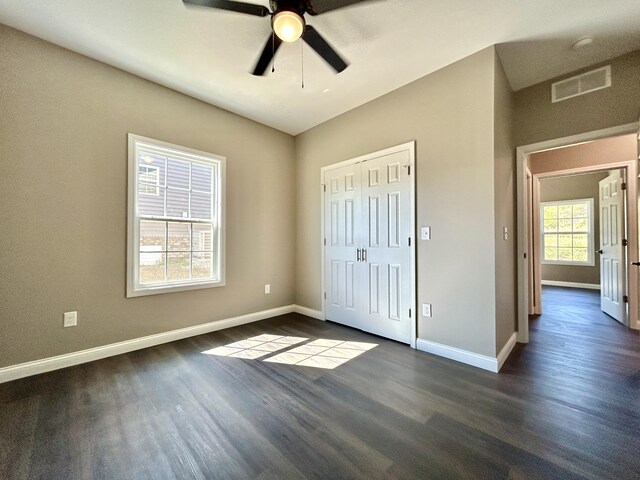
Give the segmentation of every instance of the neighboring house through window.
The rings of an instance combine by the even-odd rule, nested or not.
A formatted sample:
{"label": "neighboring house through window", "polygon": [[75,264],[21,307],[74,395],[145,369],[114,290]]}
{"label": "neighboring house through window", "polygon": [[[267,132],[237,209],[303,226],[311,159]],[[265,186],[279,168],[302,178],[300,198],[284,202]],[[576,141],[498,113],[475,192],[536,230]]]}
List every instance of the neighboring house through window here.
{"label": "neighboring house through window", "polygon": [[595,248],[593,227],[594,223],[593,219],[594,199],[581,199],[541,203],[542,264],[594,265],[594,252]]}
{"label": "neighboring house through window", "polygon": [[219,156],[129,134],[129,210],[128,233],[128,274],[127,293],[128,297],[224,285],[224,232],[223,220],[224,176],[225,158]]}
{"label": "neighboring house through window", "polygon": [[[139,184],[139,193],[142,194],[159,196],[159,168],[149,165],[142,164],[138,166]],[[153,158],[150,156],[145,156],[145,162],[153,163]]]}

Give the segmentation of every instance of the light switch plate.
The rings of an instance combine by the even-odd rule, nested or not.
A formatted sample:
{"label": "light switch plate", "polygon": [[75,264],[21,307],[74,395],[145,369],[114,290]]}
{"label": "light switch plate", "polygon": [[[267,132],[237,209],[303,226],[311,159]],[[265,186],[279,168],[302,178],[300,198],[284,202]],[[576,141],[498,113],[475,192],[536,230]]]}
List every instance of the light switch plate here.
{"label": "light switch plate", "polygon": [[431,238],[431,227],[429,226],[425,226],[421,227],[421,239],[424,240],[430,240]]}
{"label": "light switch plate", "polygon": [[77,326],[77,311],[72,311],[74,312],[65,312],[64,315],[64,321],[63,326],[66,327],[70,327]]}
{"label": "light switch plate", "polygon": [[265,290],[264,288],[265,294],[270,294],[271,287],[270,284],[265,284]]}

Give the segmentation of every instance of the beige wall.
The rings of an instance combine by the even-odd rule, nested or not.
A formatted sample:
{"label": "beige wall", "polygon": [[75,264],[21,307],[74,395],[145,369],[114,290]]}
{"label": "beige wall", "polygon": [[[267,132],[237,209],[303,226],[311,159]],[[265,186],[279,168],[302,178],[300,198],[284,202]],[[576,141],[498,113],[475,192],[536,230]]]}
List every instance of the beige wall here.
{"label": "beige wall", "polygon": [[[0,328],[0,367],[289,304],[294,300],[294,140],[290,136],[92,60],[0,25]],[[127,132],[134,133],[227,156],[227,287],[125,299]],[[62,313],[73,309],[79,312],[79,327],[62,329]],[[272,284],[272,295],[264,295],[264,283]]]}
{"label": "beige wall", "polygon": [[515,95],[516,145],[521,146],[543,141],[630,123],[638,121],[640,110],[640,49],[607,62],[589,67],[561,78],[567,78],[584,71],[588,71],[603,65],[612,64],[612,86],[608,88],[555,103],[551,103],[551,85],[556,79],[545,82],[517,91]]}
{"label": "beige wall", "polygon": [[547,173],[585,167],[602,166],[611,163],[634,161],[637,154],[637,140],[635,134],[628,134],[599,140],[563,148],[554,149],[530,155],[530,169],[533,174]]}
{"label": "beige wall", "polygon": [[[609,172],[594,172],[596,173],[550,178],[543,178],[540,182],[540,202],[594,198],[594,250],[599,249],[599,233],[600,229],[599,214],[599,187],[598,182],[607,176]],[[542,264],[542,280],[547,280],[593,284],[600,284],[600,268],[599,259],[596,254],[595,266],[557,265]]]}
{"label": "beige wall", "polygon": [[[513,133],[513,95],[499,58],[496,55],[494,86],[494,149],[495,163],[494,170],[495,246],[496,268],[495,276],[496,294],[496,352],[499,352],[516,330],[516,309],[517,299],[516,276],[516,249],[514,171],[515,167],[515,147]],[[504,227],[507,227],[507,240],[504,239]]]}
{"label": "beige wall", "polygon": [[495,357],[496,346],[495,253],[494,214],[494,94],[495,54],[492,46],[486,49],[316,127],[296,137],[297,178],[297,236],[296,303],[314,309],[321,309],[320,169],[324,166],[412,140],[417,140],[416,170],[417,226],[432,226],[432,241],[417,241],[417,303],[430,302],[433,306],[433,318],[419,318],[419,338]]}

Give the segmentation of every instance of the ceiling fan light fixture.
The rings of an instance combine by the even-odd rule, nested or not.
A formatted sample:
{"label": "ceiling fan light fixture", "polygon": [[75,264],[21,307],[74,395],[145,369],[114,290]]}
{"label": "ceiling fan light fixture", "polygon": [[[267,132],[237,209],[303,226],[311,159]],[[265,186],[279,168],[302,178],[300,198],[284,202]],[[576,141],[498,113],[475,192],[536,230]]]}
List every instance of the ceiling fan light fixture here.
{"label": "ceiling fan light fixture", "polygon": [[288,10],[284,10],[277,13],[273,16],[273,29],[276,35],[284,42],[293,42],[300,38],[305,29],[305,22],[302,16],[301,16],[295,12]]}

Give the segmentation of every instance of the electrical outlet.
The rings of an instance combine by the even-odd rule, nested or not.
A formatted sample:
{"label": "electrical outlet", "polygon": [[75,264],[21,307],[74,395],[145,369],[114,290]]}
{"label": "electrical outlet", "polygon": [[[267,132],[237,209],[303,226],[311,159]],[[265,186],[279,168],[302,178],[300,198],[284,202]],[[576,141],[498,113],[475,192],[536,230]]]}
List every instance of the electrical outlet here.
{"label": "electrical outlet", "polygon": [[508,227],[504,227],[503,230],[503,238],[505,241],[508,240]]}
{"label": "electrical outlet", "polygon": [[63,326],[66,327],[72,327],[77,326],[77,311],[72,311],[74,312],[65,312],[64,315],[64,319]]}
{"label": "electrical outlet", "polygon": [[270,294],[271,288],[270,284],[265,284],[265,286],[264,290],[265,294]]}
{"label": "electrical outlet", "polygon": [[422,228],[421,226],[421,239],[424,240],[430,240],[431,238],[431,227],[427,226],[423,226]]}
{"label": "electrical outlet", "polygon": [[432,317],[432,308],[431,304],[424,303],[423,305],[422,303],[422,315],[425,317]]}

